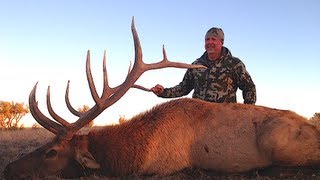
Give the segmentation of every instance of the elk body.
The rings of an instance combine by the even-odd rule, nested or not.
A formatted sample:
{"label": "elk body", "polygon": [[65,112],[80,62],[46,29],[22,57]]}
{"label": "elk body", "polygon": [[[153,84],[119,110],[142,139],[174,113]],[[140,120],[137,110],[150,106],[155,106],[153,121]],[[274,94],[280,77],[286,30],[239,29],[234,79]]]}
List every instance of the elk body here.
{"label": "elk body", "polygon": [[134,173],[141,174],[157,174],[166,175],[188,167],[196,167],[225,172],[243,172],[273,165],[294,166],[302,166],[318,164],[320,160],[320,133],[301,117],[291,112],[250,105],[238,104],[217,104],[194,99],[183,98],[183,99],[174,100],[161,104],[146,112],[138,115],[124,124],[116,126],[107,127],[99,131],[93,131],[88,134],[88,150],[98,159],[104,159],[99,163],[103,172],[118,175],[126,175]]}
{"label": "elk body", "polygon": [[120,125],[107,126],[101,129],[92,131],[85,135],[77,135],[76,132],[123,96],[132,87],[143,89],[143,87],[134,84],[144,71],[167,67],[190,68],[204,68],[199,66],[177,63],[168,61],[164,50],[164,60],[158,63],[150,64],[144,64],[142,60],[142,53],[139,40],[133,22],[132,29],[135,47],[135,62],[124,83],[115,88],[109,88],[104,57],[104,89],[100,98],[97,93],[93,81],[90,68],[90,53],[87,57],[87,76],[92,96],[96,103],[87,113],[80,113],[73,108],[69,101],[69,82],[66,93],[66,102],[69,110],[80,118],[74,123],[68,123],[54,112],[50,102],[50,92],[48,87],[47,100],[48,110],[54,121],[43,115],[39,110],[36,99],[36,85],[30,94],[29,100],[30,110],[35,119],[44,127],[57,135],[52,141],[27,155],[7,165],[4,174],[7,179],[26,179],[36,177],[44,177],[56,174],[61,174],[66,177],[74,177],[81,176],[85,170],[94,170],[99,173],[105,175],[123,176],[133,174],[156,174],[165,175],[173,173],[187,167],[196,167],[211,170],[226,172],[242,172],[274,165],[287,166],[304,166],[320,164],[320,132],[302,117],[292,112],[245,104],[223,104],[211,103],[200,100],[184,98],[170,101],[156,106],[150,110],[134,117],[130,120]]}

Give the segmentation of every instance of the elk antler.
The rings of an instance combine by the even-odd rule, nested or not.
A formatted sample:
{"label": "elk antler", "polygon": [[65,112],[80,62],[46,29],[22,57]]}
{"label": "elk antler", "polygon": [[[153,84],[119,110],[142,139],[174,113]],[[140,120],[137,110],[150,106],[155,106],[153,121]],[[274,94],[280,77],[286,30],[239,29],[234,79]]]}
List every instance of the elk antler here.
{"label": "elk antler", "polygon": [[38,104],[35,97],[37,84],[34,87],[29,96],[29,102],[30,110],[33,116],[37,121],[41,125],[58,136],[67,139],[71,139],[74,133],[94,119],[107,108],[116,102],[132,87],[147,90],[149,89],[134,84],[143,73],[149,70],[169,67],[184,68],[205,68],[205,66],[199,65],[194,65],[176,62],[170,62],[167,58],[165,50],[163,47],[163,60],[157,63],[147,64],[143,62],[142,55],[142,51],[139,38],[134,23],[134,18],[133,18],[131,27],[133,36],[135,52],[135,57],[134,64],[131,70],[129,69],[128,75],[123,83],[115,88],[111,88],[108,83],[108,79],[106,67],[106,53],[104,53],[103,64],[104,85],[101,97],[99,97],[94,84],[90,66],[90,51],[87,52],[86,69],[87,78],[91,94],[95,102],[95,105],[85,113],[80,113],[71,106],[69,99],[69,80],[67,85],[65,98],[68,109],[75,115],[80,118],[74,123],[69,123],[65,120],[56,114],[51,106],[50,97],[50,87],[48,87],[47,94],[47,104],[49,113],[56,122],[42,114],[38,107]]}

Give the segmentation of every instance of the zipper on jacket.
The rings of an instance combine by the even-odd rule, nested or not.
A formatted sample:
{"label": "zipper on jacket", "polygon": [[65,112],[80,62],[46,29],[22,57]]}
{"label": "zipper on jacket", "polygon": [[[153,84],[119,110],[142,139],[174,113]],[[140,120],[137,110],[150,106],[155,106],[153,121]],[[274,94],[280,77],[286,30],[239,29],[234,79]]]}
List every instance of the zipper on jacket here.
{"label": "zipper on jacket", "polygon": [[209,85],[211,81],[210,80],[209,78],[211,70],[213,66],[206,66],[208,67],[206,71],[207,71],[206,74],[207,72],[206,77],[207,82],[206,80],[205,94],[204,100],[207,100],[208,97],[207,97]]}

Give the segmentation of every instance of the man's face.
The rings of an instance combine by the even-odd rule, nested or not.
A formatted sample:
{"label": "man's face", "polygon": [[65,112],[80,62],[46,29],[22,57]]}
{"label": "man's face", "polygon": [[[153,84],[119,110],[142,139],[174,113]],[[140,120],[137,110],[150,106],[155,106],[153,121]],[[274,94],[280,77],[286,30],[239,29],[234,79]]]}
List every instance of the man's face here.
{"label": "man's face", "polygon": [[223,45],[220,39],[214,36],[208,36],[205,40],[205,48],[208,54],[217,54],[219,53],[220,55],[221,50]]}

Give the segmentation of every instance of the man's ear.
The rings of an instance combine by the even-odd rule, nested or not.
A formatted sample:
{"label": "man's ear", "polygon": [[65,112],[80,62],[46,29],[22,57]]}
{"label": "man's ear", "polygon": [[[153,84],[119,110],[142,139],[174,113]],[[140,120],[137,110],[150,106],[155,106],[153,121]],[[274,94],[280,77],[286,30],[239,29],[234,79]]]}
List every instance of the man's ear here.
{"label": "man's ear", "polygon": [[96,161],[92,155],[91,154],[91,153],[86,150],[80,149],[75,149],[75,160],[81,164],[82,166],[92,169],[98,169],[100,168],[100,164],[96,162]]}

